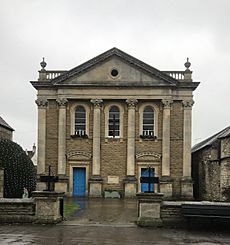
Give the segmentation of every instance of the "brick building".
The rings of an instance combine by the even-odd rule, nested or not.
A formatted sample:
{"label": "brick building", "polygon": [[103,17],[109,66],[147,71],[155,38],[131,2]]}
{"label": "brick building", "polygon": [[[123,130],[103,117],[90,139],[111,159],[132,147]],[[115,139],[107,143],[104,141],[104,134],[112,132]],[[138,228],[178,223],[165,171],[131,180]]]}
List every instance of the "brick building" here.
{"label": "brick building", "polygon": [[196,145],[192,148],[192,174],[194,182],[194,195],[195,199],[201,200],[220,201],[230,200],[230,126],[201,142]]}
{"label": "brick building", "polygon": [[[160,71],[116,48],[112,49],[68,71],[49,71],[45,69],[47,63],[41,62],[42,68],[39,72],[39,80],[30,82],[37,89],[38,121],[38,157],[37,168],[38,176],[47,173],[48,165],[52,166],[53,173],[58,175],[60,181],[54,185],[57,190],[64,190],[69,195],[78,195],[101,196],[105,190],[115,190],[123,192],[126,197],[135,196],[136,192],[145,191],[146,186],[140,182],[140,176],[145,176],[149,166],[153,170],[152,175],[160,177],[160,191],[164,193],[166,198],[192,198],[191,163],[191,120],[193,100],[193,92],[200,83],[192,81],[189,61],[185,62],[186,71]],[[43,190],[44,184],[40,182],[37,187]],[[150,187],[157,191],[157,184]]]}
{"label": "brick building", "polygon": [[13,136],[13,132],[15,130],[11,127],[10,126],[0,115],[0,139],[7,139],[12,140]]}

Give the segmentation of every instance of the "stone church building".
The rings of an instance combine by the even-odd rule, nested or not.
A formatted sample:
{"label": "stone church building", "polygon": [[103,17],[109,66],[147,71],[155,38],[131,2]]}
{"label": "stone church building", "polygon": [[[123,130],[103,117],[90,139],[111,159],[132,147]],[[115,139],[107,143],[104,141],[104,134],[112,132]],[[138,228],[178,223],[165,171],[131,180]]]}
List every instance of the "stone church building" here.
{"label": "stone church building", "polygon": [[[191,122],[193,99],[193,92],[200,82],[193,82],[190,69],[190,61],[185,62],[186,71],[161,71],[139,60],[116,48],[112,48],[104,53],[68,71],[56,71],[46,70],[46,64],[43,58],[41,64],[42,68],[39,72],[39,80],[30,82],[37,91],[38,121],[38,155],[37,168],[38,180],[41,175],[47,174],[49,165],[51,165],[52,173],[59,176],[59,182],[55,183],[55,189],[64,191],[70,196],[103,196],[105,190],[112,190],[119,191],[125,197],[135,196],[137,192],[146,191],[146,184],[140,182],[140,177],[145,176],[150,166],[152,175],[159,177],[160,187],[157,182],[152,187],[151,191],[161,191],[167,199],[186,198],[192,198],[193,192],[191,173]],[[44,183],[38,181],[37,188],[44,189]]]}

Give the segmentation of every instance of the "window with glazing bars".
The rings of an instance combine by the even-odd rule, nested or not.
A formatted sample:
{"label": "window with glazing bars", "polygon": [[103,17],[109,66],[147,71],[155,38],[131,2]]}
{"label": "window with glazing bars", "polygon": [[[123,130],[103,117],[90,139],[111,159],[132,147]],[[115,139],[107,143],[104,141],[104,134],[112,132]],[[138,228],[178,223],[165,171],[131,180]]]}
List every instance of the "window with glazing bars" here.
{"label": "window with glazing bars", "polygon": [[109,111],[109,137],[119,137],[120,135],[120,124],[119,111],[118,107],[114,106],[112,106]]}
{"label": "window with glazing bars", "polygon": [[154,111],[152,107],[148,106],[144,108],[143,115],[143,136],[154,136]]}
{"label": "window with glazing bars", "polygon": [[86,115],[85,108],[82,106],[77,106],[75,112],[75,135],[80,136],[82,136],[86,134]]}

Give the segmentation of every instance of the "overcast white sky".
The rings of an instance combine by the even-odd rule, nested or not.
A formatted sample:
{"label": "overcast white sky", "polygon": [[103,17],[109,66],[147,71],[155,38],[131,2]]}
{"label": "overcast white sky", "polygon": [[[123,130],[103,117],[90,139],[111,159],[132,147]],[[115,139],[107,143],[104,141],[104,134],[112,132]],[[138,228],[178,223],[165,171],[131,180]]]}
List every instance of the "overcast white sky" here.
{"label": "overcast white sky", "polygon": [[14,140],[24,148],[30,149],[36,140],[37,128],[37,107],[34,102],[36,98],[36,91],[29,82],[38,78],[39,64],[44,56],[48,64],[46,69],[70,69],[111,48],[116,47],[160,70],[183,70],[187,56],[192,64],[193,75],[194,81],[201,81],[200,87],[194,92],[193,121],[193,145],[230,125],[230,115],[228,107],[230,100],[230,81],[229,77],[230,69],[230,0],[195,0],[191,1],[179,0],[61,0],[0,0],[0,115],[15,129]]}

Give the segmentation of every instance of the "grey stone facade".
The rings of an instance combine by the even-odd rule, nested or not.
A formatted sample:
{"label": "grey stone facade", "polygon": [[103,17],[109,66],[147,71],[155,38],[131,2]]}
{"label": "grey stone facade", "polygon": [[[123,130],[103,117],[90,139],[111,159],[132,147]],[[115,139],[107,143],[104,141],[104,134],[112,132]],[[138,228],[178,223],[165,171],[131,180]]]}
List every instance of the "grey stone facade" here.
{"label": "grey stone facade", "polygon": [[230,127],[227,128],[194,146],[192,150],[192,174],[194,182],[194,194],[195,198],[199,200],[222,201],[230,201]]}

